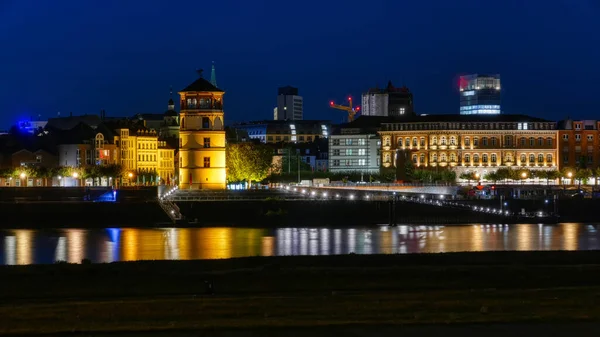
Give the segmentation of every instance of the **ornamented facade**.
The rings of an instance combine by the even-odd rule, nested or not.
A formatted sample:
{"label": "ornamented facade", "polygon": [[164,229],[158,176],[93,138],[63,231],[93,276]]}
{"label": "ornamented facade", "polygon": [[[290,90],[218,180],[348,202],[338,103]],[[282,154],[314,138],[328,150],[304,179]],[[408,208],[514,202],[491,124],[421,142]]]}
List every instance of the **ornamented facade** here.
{"label": "ornamented facade", "polygon": [[419,116],[412,121],[383,123],[380,132],[382,144],[382,169],[394,169],[398,151],[407,151],[415,167],[449,167],[460,173],[467,171],[477,172],[482,176],[501,167],[526,167],[530,169],[558,169],[558,159],[557,141],[558,133],[555,122],[519,115],[475,116],[443,115]]}

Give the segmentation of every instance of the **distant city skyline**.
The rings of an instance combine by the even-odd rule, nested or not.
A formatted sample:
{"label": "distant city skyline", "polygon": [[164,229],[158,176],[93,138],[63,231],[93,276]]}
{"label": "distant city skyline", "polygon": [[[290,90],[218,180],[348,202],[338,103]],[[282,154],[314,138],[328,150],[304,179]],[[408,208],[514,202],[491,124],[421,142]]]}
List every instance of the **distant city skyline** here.
{"label": "distant city skyline", "polygon": [[[595,19],[600,12],[600,4],[593,1],[526,2],[486,2],[467,0],[456,3],[436,1],[406,3],[374,1],[369,5],[375,10],[364,12],[360,1],[333,1],[321,3],[319,12],[309,5],[287,4],[266,1],[255,4],[228,1],[204,4],[184,0],[172,3],[108,2],[99,6],[77,1],[41,2],[24,0],[1,3],[0,11],[0,43],[5,46],[1,57],[5,66],[0,77],[0,129],[7,128],[19,120],[40,115],[45,119],[61,114],[97,114],[104,109],[108,116],[131,116],[137,113],[160,113],[165,112],[171,85],[175,94],[196,78],[195,68],[204,68],[207,79],[214,60],[218,86],[227,92],[225,102],[226,122],[273,119],[273,91],[290,83],[302,91],[304,119],[324,119],[341,123],[347,116],[329,108],[329,101],[343,102],[350,94],[358,103],[363,92],[375,86],[383,87],[390,80],[398,86],[406,85],[414,95],[414,109],[418,114],[457,113],[459,108],[458,76],[475,73],[498,73],[502,75],[502,113],[525,114],[556,120],[566,118],[595,119],[599,104],[596,79],[599,75],[600,46],[593,32],[600,31],[600,23]],[[482,16],[494,24],[477,25],[477,29],[462,29],[459,18]],[[399,28],[393,16],[398,11],[410,12]]]}

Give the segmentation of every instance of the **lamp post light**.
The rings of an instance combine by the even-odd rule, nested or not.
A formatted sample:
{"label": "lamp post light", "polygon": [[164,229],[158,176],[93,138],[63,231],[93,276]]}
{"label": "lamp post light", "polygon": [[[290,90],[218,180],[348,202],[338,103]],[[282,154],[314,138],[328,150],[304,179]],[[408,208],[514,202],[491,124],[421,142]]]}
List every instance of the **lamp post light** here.
{"label": "lamp post light", "polygon": [[79,176],[78,172],[74,172],[73,171],[72,176],[75,180],[75,186],[79,186],[78,178]]}
{"label": "lamp post light", "polygon": [[27,176],[25,172],[21,172],[19,176],[22,181],[21,185],[24,187],[26,186],[26,178]]}
{"label": "lamp post light", "polygon": [[567,174],[567,175],[569,179],[569,185],[572,185],[572,180],[573,174],[570,170]]}
{"label": "lamp post light", "polygon": [[527,179],[527,174],[526,172],[522,172],[521,175],[522,181],[522,185],[524,184],[524,180]]}

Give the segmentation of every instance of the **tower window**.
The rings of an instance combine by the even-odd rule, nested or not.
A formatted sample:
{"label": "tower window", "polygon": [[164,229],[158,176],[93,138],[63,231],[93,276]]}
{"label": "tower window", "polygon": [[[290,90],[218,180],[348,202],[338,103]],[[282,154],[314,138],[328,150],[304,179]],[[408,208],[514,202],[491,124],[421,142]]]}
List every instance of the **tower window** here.
{"label": "tower window", "polygon": [[203,129],[207,129],[210,128],[210,119],[207,117],[203,117],[202,120],[202,127]]}
{"label": "tower window", "polygon": [[210,157],[204,157],[204,168],[210,168]]}
{"label": "tower window", "polygon": [[204,148],[210,148],[211,146],[210,141],[210,137],[205,137],[204,140]]}

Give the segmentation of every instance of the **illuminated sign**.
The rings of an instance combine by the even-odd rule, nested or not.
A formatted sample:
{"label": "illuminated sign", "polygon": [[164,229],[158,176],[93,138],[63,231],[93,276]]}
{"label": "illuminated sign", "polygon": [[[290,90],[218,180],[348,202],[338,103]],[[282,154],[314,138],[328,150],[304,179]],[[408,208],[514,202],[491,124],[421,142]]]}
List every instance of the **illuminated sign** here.
{"label": "illuminated sign", "polygon": [[475,91],[471,90],[469,91],[465,91],[463,92],[463,96],[473,96],[475,95]]}

